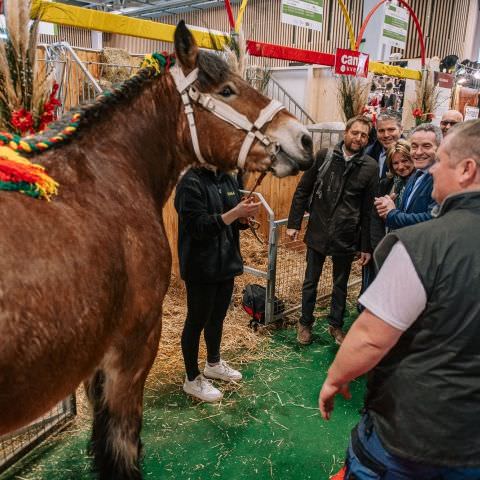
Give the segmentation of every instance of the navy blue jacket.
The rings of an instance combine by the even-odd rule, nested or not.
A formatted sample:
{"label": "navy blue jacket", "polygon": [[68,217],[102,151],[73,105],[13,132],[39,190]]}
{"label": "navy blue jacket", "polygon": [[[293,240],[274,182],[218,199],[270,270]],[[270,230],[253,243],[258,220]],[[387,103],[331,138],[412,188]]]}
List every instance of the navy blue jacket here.
{"label": "navy blue jacket", "polygon": [[409,195],[407,193],[412,186],[412,182],[415,182],[415,175],[412,175],[407,184],[405,192],[403,197],[402,204],[399,209],[390,210],[386,218],[386,226],[392,230],[419,223],[432,219],[431,211],[438,204],[432,199],[433,181],[433,176],[429,173],[425,173],[426,177],[422,179],[421,183],[418,187],[408,205],[408,209],[404,207]]}

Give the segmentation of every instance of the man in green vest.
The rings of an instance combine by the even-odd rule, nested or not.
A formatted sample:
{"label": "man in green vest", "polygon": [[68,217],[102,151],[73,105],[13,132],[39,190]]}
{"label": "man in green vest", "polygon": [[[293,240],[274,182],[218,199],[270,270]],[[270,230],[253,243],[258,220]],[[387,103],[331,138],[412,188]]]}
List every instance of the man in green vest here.
{"label": "man in green vest", "polygon": [[366,307],[348,333],[329,371],[320,393],[319,404],[323,418],[328,420],[333,410],[334,396],[339,393],[349,399],[348,382],[369,371],[364,414],[352,433],[346,461],[346,479],[421,480],[480,479],[480,141],[480,119],[455,126],[445,137],[437,153],[436,163],[431,170],[434,180],[433,197],[440,206],[432,221],[397,230],[387,236],[375,251],[374,258],[379,271],[376,279],[359,300]]}

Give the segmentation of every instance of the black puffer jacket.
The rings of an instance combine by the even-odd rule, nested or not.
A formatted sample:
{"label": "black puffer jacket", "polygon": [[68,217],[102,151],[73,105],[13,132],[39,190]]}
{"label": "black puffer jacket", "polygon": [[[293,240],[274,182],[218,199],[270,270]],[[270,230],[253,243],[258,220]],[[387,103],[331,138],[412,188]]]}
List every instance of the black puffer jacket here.
{"label": "black puffer jacket", "polygon": [[370,237],[370,218],[374,194],[378,180],[378,165],[372,158],[362,152],[355,155],[349,162],[345,162],[342,150],[343,141],[334,147],[330,165],[322,169],[328,150],[324,148],[317,153],[314,165],[304,174],[298,185],[292,201],[287,228],[300,229],[305,210],[311,213],[304,242],[311,248],[325,255],[341,255],[355,253],[356,251],[371,252]]}
{"label": "black puffer jacket", "polygon": [[232,175],[224,173],[218,173],[202,168],[191,168],[182,178],[177,186],[175,198],[175,207],[179,215],[178,236],[178,249],[181,278],[186,281],[211,283],[227,280],[243,273],[243,264],[239,244],[239,229],[247,228],[236,221],[227,226],[222,220],[221,215],[236,206],[240,200],[239,184],[236,178]]}

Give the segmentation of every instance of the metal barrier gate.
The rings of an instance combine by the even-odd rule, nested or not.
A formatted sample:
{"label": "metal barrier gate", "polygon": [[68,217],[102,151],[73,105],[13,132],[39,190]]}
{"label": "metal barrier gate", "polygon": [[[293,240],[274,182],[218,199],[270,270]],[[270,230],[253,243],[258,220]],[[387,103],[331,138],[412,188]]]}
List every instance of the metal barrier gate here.
{"label": "metal barrier gate", "polygon": [[6,470],[27,453],[33,449],[47,437],[53,433],[65,427],[76,414],[76,409],[75,396],[71,395],[43,416],[26,426],[6,435],[0,436],[0,474]]}
{"label": "metal barrier gate", "polygon": [[[268,257],[265,270],[247,264],[243,267],[245,274],[262,279],[266,287],[265,310],[265,325],[269,324],[287,316],[294,316],[299,314],[301,307],[301,293],[306,265],[306,246],[303,239],[309,215],[304,216],[299,237],[295,242],[291,240],[286,236],[287,219],[276,220],[273,211],[261,194],[254,193],[266,211],[269,225],[266,252],[261,252]],[[332,277],[332,265],[329,257],[324,265],[322,275],[319,283],[317,297],[317,306],[322,306],[331,293],[333,284]],[[348,285],[350,291],[361,284],[361,269],[354,263]],[[274,301],[275,297],[283,301],[285,306],[285,310],[277,314],[274,310]]]}

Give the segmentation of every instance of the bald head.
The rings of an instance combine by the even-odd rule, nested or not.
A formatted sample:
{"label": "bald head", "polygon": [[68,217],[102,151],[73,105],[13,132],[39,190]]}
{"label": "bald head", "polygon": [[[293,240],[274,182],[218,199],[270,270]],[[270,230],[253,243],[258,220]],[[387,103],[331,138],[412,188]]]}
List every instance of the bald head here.
{"label": "bald head", "polygon": [[432,196],[440,204],[447,196],[465,191],[480,190],[480,146],[478,139],[480,136],[480,120],[474,120],[465,122],[452,128],[445,137],[437,151],[436,162],[430,170],[434,180],[434,184]]}
{"label": "bald head", "polygon": [[461,123],[450,130],[444,139],[442,145],[449,155],[452,162],[457,163],[466,158],[470,158],[474,160],[480,168],[480,143],[478,140],[480,137],[480,119],[478,120],[473,120]]}
{"label": "bald head", "polygon": [[445,136],[451,126],[455,125],[459,123],[463,122],[463,116],[461,112],[457,110],[449,110],[443,114],[440,123],[440,127],[444,136]]}

